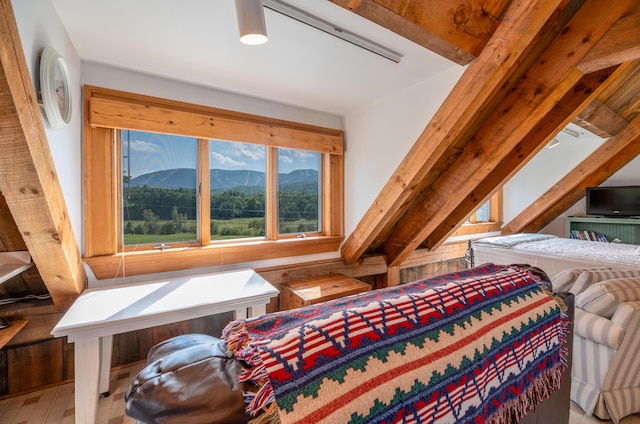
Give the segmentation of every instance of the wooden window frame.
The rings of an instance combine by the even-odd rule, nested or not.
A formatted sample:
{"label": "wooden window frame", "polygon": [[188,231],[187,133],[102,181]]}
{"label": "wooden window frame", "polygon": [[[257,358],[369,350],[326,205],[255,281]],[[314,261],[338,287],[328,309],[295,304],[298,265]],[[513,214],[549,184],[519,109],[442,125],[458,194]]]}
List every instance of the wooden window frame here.
{"label": "wooden window frame", "polygon": [[463,236],[477,234],[500,231],[503,223],[503,193],[501,188],[497,192],[490,197],[490,221],[477,223],[475,217],[476,212],[474,211],[468,218],[470,222],[464,222],[451,236]]}
{"label": "wooden window frame", "polygon": [[[344,215],[343,210],[344,148],[343,131],[153,97],[92,86],[84,86],[84,178],[85,259],[99,279],[172,271],[326,252],[337,251],[344,236]],[[264,145],[268,148],[286,148],[322,152],[322,232],[302,238],[270,232],[265,239],[242,239],[211,243],[209,232],[200,225],[200,240],[196,244],[185,243],[163,251],[123,249],[121,237],[121,183],[119,145],[115,140],[119,129],[127,129],[193,137],[202,145],[212,139]],[[200,221],[208,223],[209,206],[199,202]],[[208,180],[199,172],[203,190],[208,188]],[[270,188],[266,195],[275,198],[275,189]],[[200,153],[198,167],[204,169]],[[267,185],[276,185],[270,180]]]}

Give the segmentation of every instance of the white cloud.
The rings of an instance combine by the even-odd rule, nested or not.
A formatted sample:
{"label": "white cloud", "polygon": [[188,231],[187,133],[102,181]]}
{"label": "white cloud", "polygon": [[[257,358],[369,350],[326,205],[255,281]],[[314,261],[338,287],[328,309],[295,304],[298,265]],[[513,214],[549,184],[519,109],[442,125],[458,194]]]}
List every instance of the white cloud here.
{"label": "white cloud", "polygon": [[279,155],[279,158],[280,162],[286,163],[289,164],[294,163],[294,160],[289,156]]}
{"label": "white cloud", "polygon": [[129,145],[130,150],[134,151],[149,152],[160,152],[162,149],[154,143],[142,140],[132,140]]}
{"label": "white cloud", "polygon": [[228,156],[223,155],[217,152],[211,152],[211,158],[212,160],[217,162],[222,165],[241,167],[246,167],[248,163],[241,161],[237,161],[232,158]]}
{"label": "white cloud", "polygon": [[260,160],[264,158],[266,149],[262,146],[253,145],[247,144],[238,144],[234,146],[235,148],[235,154],[240,157],[245,157],[253,161]]}

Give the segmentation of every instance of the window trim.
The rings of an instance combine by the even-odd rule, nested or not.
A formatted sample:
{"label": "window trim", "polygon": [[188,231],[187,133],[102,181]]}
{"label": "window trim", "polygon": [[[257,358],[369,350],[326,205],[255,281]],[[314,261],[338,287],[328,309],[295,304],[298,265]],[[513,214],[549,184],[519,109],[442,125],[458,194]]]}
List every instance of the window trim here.
{"label": "window trim", "polygon": [[490,197],[490,221],[477,223],[475,219],[476,210],[466,218],[471,222],[464,222],[451,236],[462,236],[499,231],[501,230],[503,222],[503,193],[502,189],[500,189]]}
{"label": "window trim", "polygon": [[[84,176],[85,259],[99,279],[186,269],[317,253],[337,251],[344,236],[343,209],[344,146],[343,131],[153,97],[86,85],[84,89]],[[322,234],[299,238],[284,236],[271,240],[240,239],[213,244],[201,225],[200,241],[197,246],[181,245],[165,251],[132,251],[121,248],[121,227],[119,161],[116,133],[120,128],[194,137],[206,142],[210,139],[259,144],[272,148],[276,147],[317,151],[322,153]],[[201,220],[208,216],[208,205],[199,202]],[[266,166],[278,166],[272,162]]]}

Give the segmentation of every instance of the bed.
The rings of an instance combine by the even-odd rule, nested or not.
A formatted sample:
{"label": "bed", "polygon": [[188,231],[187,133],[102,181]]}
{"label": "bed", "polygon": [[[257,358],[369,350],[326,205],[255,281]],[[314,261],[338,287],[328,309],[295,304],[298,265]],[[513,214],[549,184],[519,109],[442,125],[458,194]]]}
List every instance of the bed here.
{"label": "bed", "polygon": [[502,264],[525,263],[542,269],[552,278],[561,271],[574,268],[585,268],[606,267],[614,269],[640,269],[640,246],[636,245],[620,243],[609,243],[563,238],[548,234],[540,234],[522,233],[513,235],[489,237],[477,240],[473,244],[473,255],[475,264],[493,263]]}

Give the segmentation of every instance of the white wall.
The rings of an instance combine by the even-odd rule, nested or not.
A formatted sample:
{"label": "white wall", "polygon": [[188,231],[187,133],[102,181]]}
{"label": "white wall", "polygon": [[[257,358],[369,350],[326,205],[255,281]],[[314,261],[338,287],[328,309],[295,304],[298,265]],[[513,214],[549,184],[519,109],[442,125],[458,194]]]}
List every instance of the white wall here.
{"label": "white wall", "polygon": [[36,92],[39,88],[39,53],[45,47],[49,46],[54,48],[65,60],[69,69],[71,79],[72,107],[72,122],[62,130],[53,129],[49,124],[42,110],[42,115],[46,134],[67,207],[70,220],[77,242],[81,244],[82,224],[82,175],[81,168],[82,162],[81,113],[82,97],[80,81],[81,75],[81,65],[78,55],[58,17],[55,9],[50,1],[34,0],[11,0],[25,57]]}
{"label": "white wall", "polygon": [[465,68],[452,63],[448,71],[430,77],[419,84],[389,96],[347,115],[345,121],[346,152],[345,157],[345,232],[347,236],[351,233],[431,119],[462,74]]}

